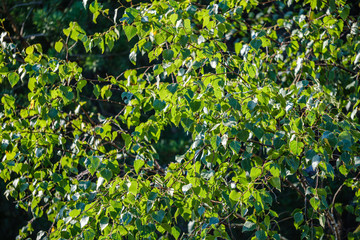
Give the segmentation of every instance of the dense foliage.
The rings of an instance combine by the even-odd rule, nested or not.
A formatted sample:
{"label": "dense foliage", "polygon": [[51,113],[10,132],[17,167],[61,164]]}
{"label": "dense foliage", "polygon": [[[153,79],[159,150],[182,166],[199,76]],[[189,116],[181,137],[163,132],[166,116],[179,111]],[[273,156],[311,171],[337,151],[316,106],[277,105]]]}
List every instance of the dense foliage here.
{"label": "dense foliage", "polygon": [[[26,2],[10,7],[3,0],[1,27],[0,97],[1,147],[0,177],[7,183],[6,197],[15,199],[18,207],[30,212],[33,218],[19,231],[19,238],[34,237],[38,239],[159,239],[249,239],[280,239],[284,237],[307,239],[360,239],[360,175],[359,70],[360,64],[359,5],[353,1],[338,0],[274,1],[242,0],[205,1],[197,0],[136,2],[83,0],[63,9],[52,0],[48,3]],[[46,223],[39,229],[34,229],[33,224],[38,219]],[[31,17],[31,24],[27,20],[35,4],[41,5]],[[26,29],[39,29],[42,35],[26,33]],[[130,62],[121,57],[125,52]],[[18,7],[25,7],[29,11],[20,11]],[[17,22],[23,22],[20,30]]]}

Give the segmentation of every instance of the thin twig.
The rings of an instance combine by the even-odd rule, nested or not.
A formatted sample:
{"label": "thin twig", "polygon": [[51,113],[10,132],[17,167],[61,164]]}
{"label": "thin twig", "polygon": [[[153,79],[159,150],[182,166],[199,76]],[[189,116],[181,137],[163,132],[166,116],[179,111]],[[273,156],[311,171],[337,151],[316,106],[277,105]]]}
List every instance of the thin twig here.
{"label": "thin twig", "polygon": [[337,67],[352,74],[356,75],[358,73],[356,72],[351,70],[344,67],[344,66],[334,63],[331,64],[318,62],[319,63],[315,63],[315,65],[320,66],[332,66]]}
{"label": "thin twig", "polygon": [[25,6],[36,5],[40,5],[44,3],[41,1],[37,1],[39,2],[35,2],[23,3],[15,4],[14,6],[9,9],[9,11],[13,10],[15,8]]}

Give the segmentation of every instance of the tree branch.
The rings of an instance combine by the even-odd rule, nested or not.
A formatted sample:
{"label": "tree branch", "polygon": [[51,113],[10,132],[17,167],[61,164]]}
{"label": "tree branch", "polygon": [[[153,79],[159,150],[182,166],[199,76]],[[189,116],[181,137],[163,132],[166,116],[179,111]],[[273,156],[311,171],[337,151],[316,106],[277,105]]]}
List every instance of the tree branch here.
{"label": "tree branch", "polygon": [[331,64],[319,62],[317,63],[315,63],[315,65],[320,66],[330,66],[337,67],[345,71],[355,75],[357,74],[356,72],[346,68],[344,66],[334,63]]}

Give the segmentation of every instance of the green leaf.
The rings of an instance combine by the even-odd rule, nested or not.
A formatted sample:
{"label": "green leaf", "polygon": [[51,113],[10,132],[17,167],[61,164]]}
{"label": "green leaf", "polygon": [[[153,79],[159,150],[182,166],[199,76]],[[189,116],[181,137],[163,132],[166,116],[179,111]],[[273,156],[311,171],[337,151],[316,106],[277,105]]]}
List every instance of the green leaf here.
{"label": "green leaf", "polygon": [[310,5],[313,10],[317,8],[317,4],[318,0],[310,0]]}
{"label": "green leaf", "polygon": [[310,203],[312,207],[313,207],[315,211],[319,208],[320,204],[320,200],[318,198],[314,197],[313,196],[310,200]]}
{"label": "green leaf", "polygon": [[356,65],[359,61],[360,63],[360,53],[359,51],[354,60],[354,63],[352,64]]}
{"label": "green leaf", "polygon": [[59,53],[60,53],[63,47],[63,45],[62,41],[59,41],[55,43],[55,50]]}
{"label": "green leaf", "polygon": [[216,69],[217,65],[219,61],[219,59],[215,57],[216,58],[213,58],[210,62],[210,66],[215,69]]}
{"label": "green leaf", "polygon": [[51,108],[48,114],[51,119],[57,118],[56,117],[58,113],[58,112],[55,108]]}
{"label": "green leaf", "polygon": [[166,34],[161,32],[155,35],[155,42],[159,45],[163,44],[166,40]]}
{"label": "green leaf", "polygon": [[151,215],[153,219],[159,223],[161,223],[162,222],[164,218],[166,213],[164,212],[166,211],[160,210],[158,211],[151,214],[153,215]]}
{"label": "green leaf", "polygon": [[80,80],[77,84],[77,88],[76,89],[81,92],[82,92],[83,87],[85,87],[87,83],[87,81],[85,80]]}
{"label": "green leaf", "polygon": [[225,52],[227,52],[227,45],[225,43],[221,42],[217,42],[217,44],[221,49],[222,50]]}
{"label": "green leaf", "polygon": [[281,147],[282,146],[287,143],[283,140],[279,138],[274,138],[273,142],[274,146],[276,149],[280,149]]}
{"label": "green leaf", "polygon": [[184,27],[187,33],[193,32],[192,31],[191,27],[191,23],[190,19],[185,19],[184,22]]}
{"label": "green leaf", "polygon": [[178,84],[176,83],[172,84],[169,84],[167,87],[167,88],[173,95],[175,93],[178,87]]}
{"label": "green leaf", "polygon": [[265,133],[263,129],[259,127],[260,128],[254,128],[253,131],[255,135],[258,139],[261,139],[263,137],[264,133]]}
{"label": "green leaf", "polygon": [[134,167],[136,174],[138,174],[142,166],[144,166],[145,162],[141,159],[136,159],[134,162]]}
{"label": "green leaf", "polygon": [[6,158],[7,160],[11,160],[15,158],[16,154],[16,152],[10,152],[6,151]]}
{"label": "green leaf", "polygon": [[11,87],[13,87],[18,83],[19,79],[20,79],[18,74],[16,72],[12,72],[8,74],[8,78],[9,82],[11,85]]}
{"label": "green leaf", "polygon": [[302,213],[300,212],[296,212],[294,215],[294,217],[295,223],[300,224],[303,222],[304,218]]}
{"label": "green leaf", "polygon": [[211,145],[214,150],[218,150],[217,149],[220,144],[222,140],[221,139],[217,134],[216,136],[212,136],[211,139]]}
{"label": "green leaf", "polygon": [[315,155],[312,159],[312,168],[315,169],[317,168],[321,160],[321,157],[319,155]]}
{"label": "green leaf", "polygon": [[189,38],[187,35],[181,35],[179,39],[179,42],[182,47],[185,47],[188,42]]}
{"label": "green leaf", "polygon": [[27,55],[32,55],[34,51],[34,46],[30,46],[28,47],[27,47],[25,51]]}
{"label": "green leaf", "polygon": [[93,240],[95,238],[96,234],[94,230],[90,228],[91,229],[87,229],[85,232],[84,230],[84,240]]}
{"label": "green leaf", "polygon": [[95,84],[97,85],[94,85],[94,87],[93,92],[97,99],[99,97],[101,93],[101,89],[100,89],[99,85]]}
{"label": "green leaf", "polygon": [[247,104],[247,108],[248,107],[250,111],[253,111],[257,105],[257,103],[253,101],[249,101]]}
{"label": "green leaf", "polygon": [[73,218],[75,218],[80,214],[81,210],[77,209],[73,209],[75,210],[70,211],[69,216]]}
{"label": "green leaf", "polygon": [[105,39],[103,38],[101,38],[101,40],[99,44],[99,48],[100,48],[102,53],[104,53],[105,49]]}
{"label": "green leaf", "polygon": [[106,180],[102,177],[98,177],[96,186],[96,190],[99,190],[101,186],[102,186],[105,181]]}
{"label": "green leaf", "polygon": [[326,222],[326,218],[324,214],[321,214],[319,218],[319,222],[322,227],[325,228]]}
{"label": "green leaf", "polygon": [[250,65],[249,67],[248,65],[248,73],[251,78],[255,78],[256,74],[256,67],[254,65]]}
{"label": "green leaf", "polygon": [[303,61],[304,59],[300,57],[298,57],[296,62],[296,66],[294,70],[296,76],[298,74],[302,67],[303,63]]}
{"label": "green leaf", "polygon": [[248,140],[249,136],[249,132],[246,130],[240,130],[239,132],[238,130],[238,135],[237,135],[241,141],[246,142]]}
{"label": "green leaf", "polygon": [[215,217],[211,217],[209,221],[209,225],[215,225],[219,223],[219,219]]}
{"label": "green leaf", "polygon": [[261,174],[262,170],[258,168],[254,167],[252,169],[251,167],[250,176],[252,180],[254,180],[258,178]]}
{"label": "green leaf", "polygon": [[101,90],[101,96],[104,100],[104,98],[109,99],[111,98],[112,94],[111,90],[110,89],[111,86],[110,85],[106,85],[102,87]]}
{"label": "green leaf", "polygon": [[175,239],[179,239],[181,232],[181,230],[177,227],[175,226],[171,228],[171,233]]}
{"label": "green leaf", "polygon": [[304,145],[302,142],[298,141],[295,140],[295,141],[290,142],[290,149],[291,153],[293,153],[295,155],[300,155],[302,153]]}
{"label": "green leaf", "polygon": [[65,98],[67,101],[71,101],[74,97],[74,93],[73,95],[71,87],[65,86],[60,86],[60,91],[61,89],[62,94]]}
{"label": "green leaf", "polygon": [[261,240],[266,240],[267,238],[266,234],[264,230],[259,230],[255,232],[256,239]]}
{"label": "green leaf", "polygon": [[133,27],[132,25],[128,25],[124,27],[124,31],[126,36],[129,42],[137,33],[137,31],[136,27]]}
{"label": "green leaf", "polygon": [[65,29],[63,29],[63,33],[67,36],[69,36],[70,35],[71,29],[69,28]]}
{"label": "green leaf", "polygon": [[340,12],[340,17],[345,21],[348,17],[350,12],[350,8],[349,5],[345,5],[344,8],[343,6],[339,12]]}
{"label": "green leaf", "polygon": [[39,158],[44,154],[45,150],[42,148],[39,147],[35,149],[35,155],[38,159]]}
{"label": "green leaf", "polygon": [[261,47],[262,43],[263,42],[259,39],[255,39],[251,41],[250,44],[253,48],[257,50]]}
{"label": "green leaf", "polygon": [[250,221],[246,221],[243,226],[242,232],[252,231],[255,230],[256,226],[256,224]]}
{"label": "green leaf", "polygon": [[149,41],[147,41],[143,46],[146,51],[151,51],[153,47],[153,44]]}
{"label": "green leaf", "polygon": [[80,227],[82,228],[86,226],[90,218],[87,216],[83,216],[80,221]]}
{"label": "green leaf", "polygon": [[100,228],[102,232],[108,225],[109,223],[109,218],[107,217],[103,217],[102,219],[101,217],[100,224]]}
{"label": "green leaf", "polygon": [[61,238],[64,239],[69,239],[71,235],[70,236],[70,231],[66,231],[65,229],[61,231]]}
{"label": "green leaf", "polygon": [[127,150],[130,149],[132,141],[132,139],[130,135],[126,134],[121,134],[122,137],[125,142],[125,145]]}
{"label": "green leaf", "polygon": [[233,189],[230,193],[229,197],[230,199],[231,200],[235,202],[239,201],[240,197],[241,197],[241,193],[234,190]]}
{"label": "green leaf", "polygon": [[19,191],[20,189],[20,192],[23,192],[28,189],[29,185],[28,183],[25,183],[21,184]]}
{"label": "green leaf", "polygon": [[129,59],[135,66],[137,58],[137,53],[134,51],[132,51],[129,55]]}
{"label": "green leaf", "polygon": [[222,144],[225,149],[227,148],[228,136],[229,135],[225,134],[221,137],[221,142]]}
{"label": "green leaf", "polygon": [[138,183],[136,181],[132,181],[129,189],[129,192],[135,195],[138,193]]}
{"label": "green leaf", "polygon": [[205,208],[202,206],[198,208],[198,213],[201,217],[205,212]]}
{"label": "green leaf", "polygon": [[224,23],[226,20],[226,18],[219,14],[216,14],[215,17],[220,23]]}
{"label": "green leaf", "polygon": [[34,78],[30,78],[28,82],[28,87],[30,91],[34,91],[36,86],[36,79]]}
{"label": "green leaf", "polygon": [[109,182],[111,180],[112,176],[112,171],[108,169],[103,169],[102,171],[101,169],[100,175]]}
{"label": "green leaf", "polygon": [[235,99],[231,97],[229,99],[229,103],[232,108],[236,110],[241,110],[241,107],[238,101]]}
{"label": "green leaf", "polygon": [[97,0],[94,1],[96,2],[92,2],[89,7],[89,9],[93,14],[93,21],[96,25],[97,21],[97,17],[101,14],[100,13],[99,9],[100,11],[102,7],[101,6],[97,1]]}
{"label": "green leaf", "polygon": [[175,24],[178,18],[178,14],[173,14],[170,16],[170,20],[172,24]]}
{"label": "green leaf", "polygon": [[189,57],[191,53],[189,49],[185,48],[187,49],[182,49],[180,53],[181,53],[182,57],[183,61],[184,60]]}
{"label": "green leaf", "polygon": [[156,192],[150,192],[148,199],[148,200],[152,201],[155,200],[158,195],[158,193]]}
{"label": "green leaf", "polygon": [[195,112],[199,110],[201,106],[201,101],[198,101],[194,100],[196,101],[191,101],[190,106],[192,111]]}
{"label": "green leaf", "polygon": [[229,146],[237,155],[240,151],[241,149],[241,143],[237,141],[232,141]]}
{"label": "green leaf", "polygon": [[163,54],[163,57],[164,59],[169,61],[172,60],[173,56],[174,56],[174,52],[170,49],[165,49],[167,50],[164,50],[162,54]]}
{"label": "green leaf", "polygon": [[6,94],[1,98],[1,102],[7,107],[5,108],[10,108],[15,109],[15,99],[14,97],[7,94]]}
{"label": "green leaf", "polygon": [[299,166],[300,160],[295,157],[288,157],[290,158],[285,158],[286,160],[286,162],[290,168],[291,171],[293,172],[297,171],[297,170]]}
{"label": "green leaf", "polygon": [[166,102],[164,101],[160,101],[162,100],[155,99],[154,103],[153,104],[154,109],[158,111],[159,111],[163,110],[166,106]]}
{"label": "green leaf", "polygon": [[122,219],[120,220],[122,220],[124,225],[127,225],[131,223],[132,219],[132,214],[128,212],[127,211],[124,215],[123,213]]}
{"label": "green leaf", "polygon": [[242,48],[242,43],[238,42],[236,43],[235,44],[235,51],[236,55],[239,55],[240,51]]}
{"label": "green leaf", "polygon": [[99,166],[100,164],[100,159],[96,157],[90,157],[92,158],[88,159],[90,162],[88,166],[88,168],[89,172],[93,175]]}
{"label": "green leaf", "polygon": [[182,191],[185,193],[191,189],[192,188],[192,184],[190,183],[191,184],[183,185],[182,187]]}
{"label": "green leaf", "polygon": [[279,177],[272,177],[269,181],[271,185],[280,191],[281,191],[281,182]]}

